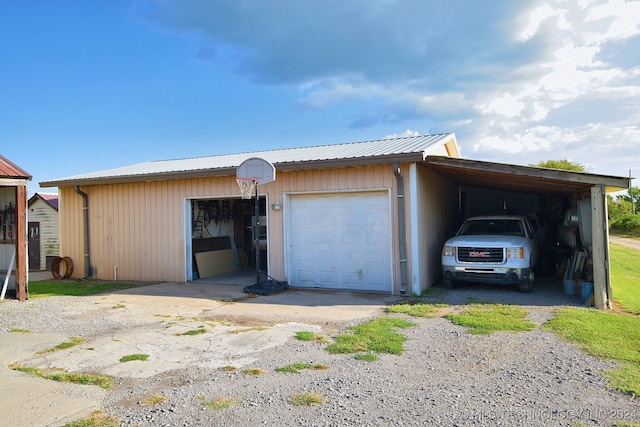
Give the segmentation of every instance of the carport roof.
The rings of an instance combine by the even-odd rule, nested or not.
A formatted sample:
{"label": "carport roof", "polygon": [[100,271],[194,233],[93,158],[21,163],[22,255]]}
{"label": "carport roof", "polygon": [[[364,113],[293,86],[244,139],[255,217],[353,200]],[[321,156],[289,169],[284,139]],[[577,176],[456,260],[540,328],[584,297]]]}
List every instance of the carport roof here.
{"label": "carport roof", "polygon": [[460,185],[489,188],[532,194],[571,194],[589,190],[594,185],[605,185],[608,192],[628,190],[631,178],[619,177],[587,173],[527,166],[522,166],[439,156],[428,156],[423,163],[424,166],[438,174]]}
{"label": "carport roof", "polygon": [[83,184],[89,185],[184,178],[195,178],[213,176],[235,175],[237,166],[250,157],[261,157],[271,162],[278,171],[388,163],[417,162],[422,161],[430,154],[446,154],[445,144],[453,141],[454,155],[458,156],[456,139],[453,133],[441,134],[391,138],[368,141],[319,146],[263,151],[174,160],[154,161],[63,178],[57,180],[41,182],[40,187],[63,187]]}

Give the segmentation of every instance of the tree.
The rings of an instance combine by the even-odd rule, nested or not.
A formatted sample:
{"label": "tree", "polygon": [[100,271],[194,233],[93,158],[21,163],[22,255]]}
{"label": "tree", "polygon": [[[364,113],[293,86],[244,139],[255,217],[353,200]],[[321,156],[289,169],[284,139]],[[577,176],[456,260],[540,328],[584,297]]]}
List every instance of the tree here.
{"label": "tree", "polygon": [[640,200],[640,187],[631,187],[627,193],[626,195],[622,195],[618,197],[620,197],[624,200],[628,201],[629,203],[633,202],[637,205]]}
{"label": "tree", "polygon": [[555,169],[566,170],[580,172],[585,172],[586,170],[585,166],[579,163],[570,161],[571,160],[564,159],[560,160],[552,160],[540,161],[539,163],[530,165],[531,166],[546,168]]}

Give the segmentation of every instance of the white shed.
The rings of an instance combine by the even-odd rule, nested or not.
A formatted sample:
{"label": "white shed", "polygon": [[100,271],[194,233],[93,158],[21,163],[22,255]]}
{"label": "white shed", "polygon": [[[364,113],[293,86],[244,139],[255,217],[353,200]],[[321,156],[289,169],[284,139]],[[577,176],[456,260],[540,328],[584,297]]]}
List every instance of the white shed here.
{"label": "white shed", "polygon": [[51,194],[37,193],[28,200],[28,226],[29,270],[49,270],[54,259],[60,255],[60,239],[58,205],[58,194]]}

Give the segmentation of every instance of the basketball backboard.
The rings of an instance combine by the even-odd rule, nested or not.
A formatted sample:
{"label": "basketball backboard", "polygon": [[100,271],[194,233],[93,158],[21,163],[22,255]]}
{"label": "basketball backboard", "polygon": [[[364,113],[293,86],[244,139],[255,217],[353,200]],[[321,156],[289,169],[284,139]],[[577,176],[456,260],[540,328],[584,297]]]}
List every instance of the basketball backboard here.
{"label": "basketball backboard", "polygon": [[237,167],[236,178],[252,178],[257,180],[257,184],[260,185],[271,182],[275,180],[275,167],[268,161],[262,158],[256,157],[252,157],[245,160]]}

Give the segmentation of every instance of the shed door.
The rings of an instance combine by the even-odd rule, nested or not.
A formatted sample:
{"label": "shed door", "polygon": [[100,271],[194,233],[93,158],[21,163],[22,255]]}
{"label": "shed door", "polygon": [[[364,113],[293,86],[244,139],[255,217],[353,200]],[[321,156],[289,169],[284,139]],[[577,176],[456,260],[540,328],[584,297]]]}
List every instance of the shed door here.
{"label": "shed door", "polygon": [[294,195],[290,197],[290,212],[288,230],[287,258],[288,262],[288,281],[292,286],[392,292],[392,250],[389,192],[359,192],[315,195]]}
{"label": "shed door", "polygon": [[41,270],[41,262],[40,239],[40,222],[29,222],[28,225],[29,230],[28,239],[28,255],[29,269],[34,270]]}

